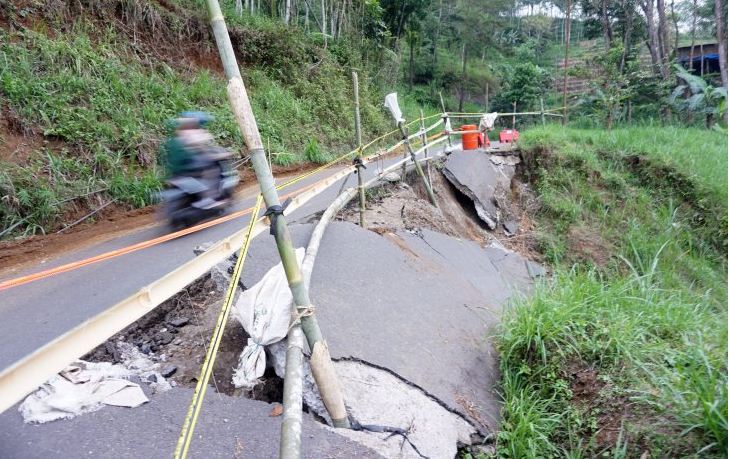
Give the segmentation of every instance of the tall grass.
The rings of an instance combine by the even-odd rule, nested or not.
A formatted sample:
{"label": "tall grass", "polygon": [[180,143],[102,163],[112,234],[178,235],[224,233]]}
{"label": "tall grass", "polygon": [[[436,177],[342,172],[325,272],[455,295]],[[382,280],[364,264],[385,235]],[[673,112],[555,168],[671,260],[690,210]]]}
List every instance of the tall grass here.
{"label": "tall grass", "polygon": [[[525,132],[523,144],[537,155],[533,178],[543,206],[537,218],[545,250],[556,274],[537,289],[535,295],[519,302],[505,314],[500,344],[505,405],[498,449],[503,457],[589,457],[593,456],[636,457],[648,450],[650,457],[727,457],[727,244],[718,240],[727,236],[727,200],[727,139],[721,134],[692,129],[624,129],[609,132],[551,127]],[[573,229],[586,231],[599,248],[612,251],[610,261],[598,267],[591,258],[577,257]],[[576,368],[596,371],[598,388],[588,401],[573,394]],[[620,434],[610,447],[598,441],[611,415],[620,420]],[[637,154],[646,160],[635,162]]]}

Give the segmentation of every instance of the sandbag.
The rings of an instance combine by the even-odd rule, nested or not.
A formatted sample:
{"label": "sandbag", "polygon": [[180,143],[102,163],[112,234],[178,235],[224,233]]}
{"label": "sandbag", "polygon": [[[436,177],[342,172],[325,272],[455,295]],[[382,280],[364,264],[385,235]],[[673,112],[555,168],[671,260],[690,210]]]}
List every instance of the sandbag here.
{"label": "sandbag", "polygon": [[[266,367],[266,358],[264,347],[282,340],[287,334],[291,321],[291,316],[293,298],[288,283],[282,263],[279,263],[268,271],[259,282],[242,293],[236,302],[232,311],[232,316],[239,321],[249,336],[247,343],[240,357],[232,379],[235,387],[249,389],[256,385],[260,377],[264,374]],[[305,253],[305,248],[297,248],[296,253],[297,261],[300,267]]]}

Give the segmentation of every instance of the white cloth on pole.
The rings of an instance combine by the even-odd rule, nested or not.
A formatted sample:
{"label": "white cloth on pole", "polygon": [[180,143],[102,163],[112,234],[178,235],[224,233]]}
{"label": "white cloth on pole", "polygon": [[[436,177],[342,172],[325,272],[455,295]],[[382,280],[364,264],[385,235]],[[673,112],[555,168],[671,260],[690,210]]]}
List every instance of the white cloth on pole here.
{"label": "white cloth on pole", "polygon": [[[264,373],[266,368],[266,358],[264,347],[279,341],[287,335],[292,317],[292,306],[293,299],[282,263],[281,262],[268,271],[259,282],[242,293],[234,306],[232,314],[242,325],[249,336],[247,344],[240,357],[232,379],[235,387],[253,388]],[[297,248],[296,253],[297,262],[300,266],[304,257],[305,248]]]}
{"label": "white cloth on pole", "polygon": [[487,113],[483,114],[480,120],[479,127],[479,131],[489,131],[493,130],[495,121],[498,116],[497,111],[492,113]]}
{"label": "white cloth on pole", "polygon": [[397,92],[389,93],[385,98],[385,107],[389,109],[397,125],[400,122],[404,122],[405,120],[402,115],[401,109],[400,109],[397,97]]}

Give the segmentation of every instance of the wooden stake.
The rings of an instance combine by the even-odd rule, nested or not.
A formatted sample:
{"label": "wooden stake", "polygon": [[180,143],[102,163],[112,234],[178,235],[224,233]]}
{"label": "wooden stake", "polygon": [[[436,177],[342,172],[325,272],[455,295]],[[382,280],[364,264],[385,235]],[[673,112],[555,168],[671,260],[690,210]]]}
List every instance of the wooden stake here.
{"label": "wooden stake", "polygon": [[[439,94],[442,111],[443,115],[442,117],[444,124],[444,128],[446,131],[446,128],[449,124],[449,118],[447,113],[445,107],[444,99],[443,99],[441,91],[439,91]],[[447,133],[447,140],[449,148],[449,152],[451,152],[453,147],[452,144],[451,137],[450,133]]]}
{"label": "wooden stake", "polygon": [[512,129],[514,132],[516,125],[516,101],[513,101],[513,108],[512,125]]}
{"label": "wooden stake", "polygon": [[487,81],[485,85],[485,112],[488,112],[489,110],[489,82]]}
{"label": "wooden stake", "polygon": [[[424,114],[422,109],[420,109],[420,130],[422,131],[421,140],[423,146],[424,152],[424,157],[428,159],[427,135],[425,131]],[[429,185],[433,186],[430,167],[430,161],[426,163],[427,174]]]}

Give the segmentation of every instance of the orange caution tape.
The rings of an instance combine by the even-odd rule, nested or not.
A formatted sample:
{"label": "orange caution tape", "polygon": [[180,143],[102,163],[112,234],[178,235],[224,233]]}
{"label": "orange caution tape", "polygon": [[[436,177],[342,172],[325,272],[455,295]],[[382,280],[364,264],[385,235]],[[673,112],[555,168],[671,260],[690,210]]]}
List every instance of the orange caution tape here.
{"label": "orange caution tape", "polygon": [[[122,248],[103,253],[95,256],[35,273],[8,280],[0,283],[0,291],[5,290],[76,269],[103,261],[111,259],[169,241],[246,215],[252,212],[253,206],[249,208],[226,215],[222,217],[187,228],[156,238],[148,240]],[[315,183],[281,196],[285,199],[292,195],[303,192],[318,184]]]}

